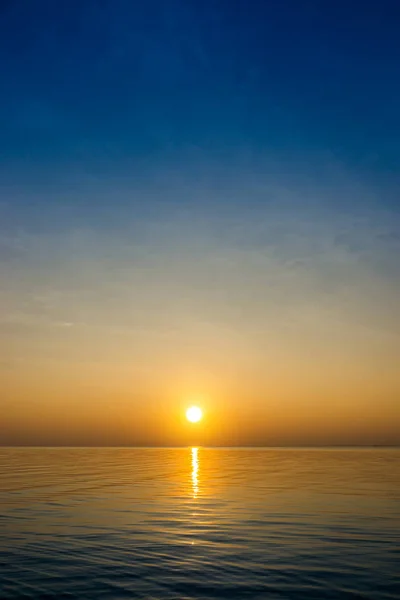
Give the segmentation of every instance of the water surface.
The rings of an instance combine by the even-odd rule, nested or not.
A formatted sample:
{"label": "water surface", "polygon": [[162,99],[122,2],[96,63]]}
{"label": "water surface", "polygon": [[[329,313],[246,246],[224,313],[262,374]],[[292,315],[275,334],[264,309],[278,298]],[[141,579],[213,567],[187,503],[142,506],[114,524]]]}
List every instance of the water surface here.
{"label": "water surface", "polygon": [[79,599],[209,599],[214,598],[281,599],[398,599],[400,587],[400,450],[216,449],[4,449],[0,450],[0,596],[1,600],[30,598]]}

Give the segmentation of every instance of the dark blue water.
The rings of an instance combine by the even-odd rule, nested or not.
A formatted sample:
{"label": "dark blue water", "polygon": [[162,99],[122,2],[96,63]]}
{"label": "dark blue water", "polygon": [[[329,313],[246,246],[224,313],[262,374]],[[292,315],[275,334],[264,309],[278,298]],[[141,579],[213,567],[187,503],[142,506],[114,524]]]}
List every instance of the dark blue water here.
{"label": "dark blue water", "polygon": [[0,449],[0,600],[29,598],[80,599],[208,599],[212,598],[283,599],[394,599],[400,597],[400,451],[392,450],[200,449]]}

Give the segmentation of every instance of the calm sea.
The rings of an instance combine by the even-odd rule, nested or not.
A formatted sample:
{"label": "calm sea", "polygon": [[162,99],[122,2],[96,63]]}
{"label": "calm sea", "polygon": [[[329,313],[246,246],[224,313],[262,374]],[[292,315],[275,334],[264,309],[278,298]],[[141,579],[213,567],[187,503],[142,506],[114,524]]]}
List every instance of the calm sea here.
{"label": "calm sea", "polygon": [[0,454],[0,600],[30,598],[53,599],[230,599],[400,599],[400,450],[214,449],[3,449]]}

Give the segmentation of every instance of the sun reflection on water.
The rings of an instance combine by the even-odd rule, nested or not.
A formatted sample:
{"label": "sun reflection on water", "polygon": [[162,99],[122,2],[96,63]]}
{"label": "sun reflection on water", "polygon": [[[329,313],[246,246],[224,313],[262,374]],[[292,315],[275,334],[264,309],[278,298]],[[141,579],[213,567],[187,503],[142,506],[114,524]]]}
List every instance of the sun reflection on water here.
{"label": "sun reflection on water", "polygon": [[199,479],[198,474],[199,470],[198,449],[196,446],[191,449],[192,469],[192,474],[191,472],[192,480],[192,488],[193,498],[197,498],[199,490]]}

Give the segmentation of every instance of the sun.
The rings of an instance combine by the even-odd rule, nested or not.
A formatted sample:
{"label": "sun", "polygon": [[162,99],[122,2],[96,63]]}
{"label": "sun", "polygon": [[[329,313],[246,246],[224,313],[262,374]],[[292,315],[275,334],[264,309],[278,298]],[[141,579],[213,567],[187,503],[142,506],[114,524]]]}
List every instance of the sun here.
{"label": "sun", "polygon": [[202,418],[203,417],[203,413],[200,407],[196,406],[192,406],[188,408],[186,412],[186,419],[192,423],[196,423],[199,422]]}

